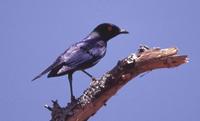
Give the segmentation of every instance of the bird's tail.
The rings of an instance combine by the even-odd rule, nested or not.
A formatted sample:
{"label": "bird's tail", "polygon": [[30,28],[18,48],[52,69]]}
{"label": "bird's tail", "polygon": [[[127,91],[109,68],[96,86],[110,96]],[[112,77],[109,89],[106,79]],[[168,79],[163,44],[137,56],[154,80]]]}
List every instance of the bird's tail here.
{"label": "bird's tail", "polygon": [[50,66],[38,75],[36,77],[31,80],[32,81],[33,81],[39,78],[43,75],[47,73],[51,70],[53,69],[53,65]]}

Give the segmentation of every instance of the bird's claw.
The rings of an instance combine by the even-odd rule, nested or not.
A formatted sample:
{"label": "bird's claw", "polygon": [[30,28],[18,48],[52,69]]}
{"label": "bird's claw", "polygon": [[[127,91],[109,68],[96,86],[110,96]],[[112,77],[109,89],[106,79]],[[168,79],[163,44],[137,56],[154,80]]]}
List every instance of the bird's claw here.
{"label": "bird's claw", "polygon": [[93,77],[92,76],[92,81],[97,81],[97,79]]}
{"label": "bird's claw", "polygon": [[77,101],[74,95],[73,97],[72,95],[71,99],[71,103],[73,103],[77,102]]}

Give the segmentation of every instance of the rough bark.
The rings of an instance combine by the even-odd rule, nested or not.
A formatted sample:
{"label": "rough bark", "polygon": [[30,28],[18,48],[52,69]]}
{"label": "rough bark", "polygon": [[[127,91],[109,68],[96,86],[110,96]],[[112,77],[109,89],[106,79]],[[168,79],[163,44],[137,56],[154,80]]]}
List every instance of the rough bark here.
{"label": "rough bark", "polygon": [[96,80],[92,80],[91,84],[90,85],[77,100],[76,102],[70,103],[65,107],[61,107],[58,103],[57,101],[52,101],[53,103],[53,107],[45,106],[48,109],[52,112],[52,117],[51,121],[85,121],[95,114],[100,108],[106,104],[107,100],[108,100],[119,91],[119,89],[123,86],[129,81],[140,74],[150,71],[161,68],[172,68],[188,62],[188,60],[187,55],[177,55],[178,49],[176,48],[168,48],[164,49],[154,48],[149,48],[145,46],[141,46],[136,54],[131,54],[127,57],[119,61],[115,67],[111,70],[102,76],[100,79]]}

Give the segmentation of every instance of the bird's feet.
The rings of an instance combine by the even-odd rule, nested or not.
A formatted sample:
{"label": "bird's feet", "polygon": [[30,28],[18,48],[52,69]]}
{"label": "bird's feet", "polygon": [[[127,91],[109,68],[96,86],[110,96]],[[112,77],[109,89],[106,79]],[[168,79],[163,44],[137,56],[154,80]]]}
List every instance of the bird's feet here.
{"label": "bird's feet", "polygon": [[71,103],[73,103],[77,102],[77,98],[76,100],[75,96],[71,96]]}
{"label": "bird's feet", "polygon": [[94,77],[92,77],[92,81],[96,81],[98,80]]}

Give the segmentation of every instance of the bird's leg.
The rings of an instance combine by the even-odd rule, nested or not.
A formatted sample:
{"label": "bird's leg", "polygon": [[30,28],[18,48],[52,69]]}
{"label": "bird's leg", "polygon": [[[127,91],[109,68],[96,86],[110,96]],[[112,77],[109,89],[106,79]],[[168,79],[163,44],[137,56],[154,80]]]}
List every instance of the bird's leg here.
{"label": "bird's leg", "polygon": [[89,76],[92,80],[96,80],[91,74],[84,70],[81,70],[82,72]]}
{"label": "bird's leg", "polygon": [[72,79],[72,73],[70,73],[69,75],[68,73],[68,78],[70,86],[71,100],[71,102],[75,102],[76,100],[74,94],[73,96],[73,92]]}

